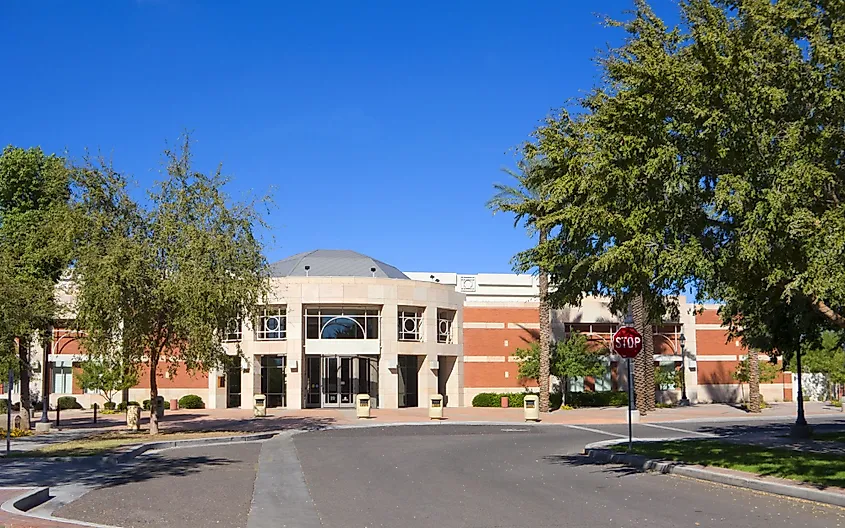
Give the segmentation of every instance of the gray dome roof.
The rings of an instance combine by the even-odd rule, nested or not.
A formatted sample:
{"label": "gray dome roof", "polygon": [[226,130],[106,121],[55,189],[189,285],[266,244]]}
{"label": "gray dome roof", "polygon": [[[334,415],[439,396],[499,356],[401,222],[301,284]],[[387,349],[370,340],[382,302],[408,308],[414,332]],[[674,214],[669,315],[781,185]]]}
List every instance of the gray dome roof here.
{"label": "gray dome roof", "polygon": [[297,254],[276,262],[270,265],[270,276],[275,277],[306,276],[305,266],[310,266],[307,276],[320,277],[372,277],[374,273],[370,270],[375,267],[375,277],[399,279],[410,279],[405,274],[393,266],[354,251],[346,250],[325,250],[321,249]]}

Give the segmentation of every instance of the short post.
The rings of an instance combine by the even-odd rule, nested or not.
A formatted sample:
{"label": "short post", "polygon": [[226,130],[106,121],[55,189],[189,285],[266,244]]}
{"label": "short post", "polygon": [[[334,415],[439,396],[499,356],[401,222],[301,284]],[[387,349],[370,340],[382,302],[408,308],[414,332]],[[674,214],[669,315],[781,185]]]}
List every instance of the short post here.
{"label": "short post", "polygon": [[12,368],[9,368],[8,387],[7,414],[6,443],[6,457],[8,458],[10,454],[11,430],[12,397],[12,388],[14,381],[14,374]]}
{"label": "short post", "polygon": [[96,424],[97,422],[97,414],[98,404],[95,402],[93,405],[93,412],[94,410],[93,419],[93,423]]}
{"label": "short post", "polygon": [[57,401],[56,412],[56,427],[58,428],[60,425],[60,414],[61,408]]}
{"label": "short post", "polygon": [[633,384],[631,362],[631,358],[627,357],[627,368],[628,402],[628,452],[632,452],[632,418],[633,396]]}

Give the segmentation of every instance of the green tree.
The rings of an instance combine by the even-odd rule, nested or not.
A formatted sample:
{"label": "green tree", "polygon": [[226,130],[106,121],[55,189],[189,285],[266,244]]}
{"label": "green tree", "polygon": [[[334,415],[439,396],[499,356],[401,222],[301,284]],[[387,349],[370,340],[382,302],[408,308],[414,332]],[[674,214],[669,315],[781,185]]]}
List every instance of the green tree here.
{"label": "green tree", "polygon": [[[157,380],[163,367],[172,373],[181,364],[189,371],[207,371],[220,365],[227,355],[221,341],[231,320],[248,320],[268,288],[266,262],[253,230],[263,222],[255,203],[234,203],[223,191],[226,181],[219,168],[208,175],[193,169],[189,138],[185,136],[176,151],[166,150],[164,178],[150,193],[145,206],[133,201],[126,191],[127,179],[105,163],[89,163],[77,172],[77,183],[83,191],[77,209],[80,235],[86,243],[80,244],[74,276],[78,283],[77,322],[83,332],[82,345],[92,358],[146,366],[150,387],[150,400],[155,402],[158,395]],[[158,434],[159,427],[154,405],[150,410],[150,434]]]}
{"label": "green tree", "polygon": [[[745,401],[744,384],[751,384],[756,377],[758,383],[770,383],[774,381],[780,373],[780,369],[775,365],[767,361],[760,363],[757,351],[751,351],[746,357],[738,363],[736,368],[732,375],[741,385],[743,392],[742,397]],[[759,399],[759,385],[757,389],[749,389],[749,401],[753,398],[755,391]],[[756,410],[752,410],[752,412],[759,412],[760,403],[758,401]]]}
{"label": "green tree", "polygon": [[[538,228],[538,220],[546,214],[545,206],[548,202],[548,197],[543,188],[544,172],[545,168],[542,163],[529,163],[522,161],[518,163],[518,172],[506,169],[505,171],[516,180],[517,186],[495,184],[496,195],[486,204],[494,213],[503,212],[514,214],[516,227],[523,221],[531,236],[537,233],[539,246],[545,244],[549,236],[549,228],[544,225]],[[551,329],[549,295],[549,277],[543,266],[538,267],[540,346],[538,382],[540,391],[539,400],[539,412],[546,412],[550,411],[549,396],[549,385],[551,342]]]}
{"label": "green tree", "polygon": [[[572,332],[567,339],[554,343],[550,357],[550,374],[557,377],[561,380],[561,387],[564,397],[569,378],[580,377],[599,376],[604,374],[606,366],[602,359],[608,351],[598,351],[592,350],[585,336],[577,332]],[[518,374],[520,379],[540,380],[540,347],[537,342],[533,342],[526,348],[518,348],[515,354],[519,362]]]}
{"label": "green tree", "polygon": [[635,383],[638,409],[644,414],[654,408],[653,325],[677,310],[675,296],[704,271],[699,268],[707,264],[700,241],[708,219],[700,205],[710,191],[699,184],[700,176],[691,171],[684,154],[686,127],[689,67],[684,58],[681,33],[668,29],[643,1],[638,1],[633,19],[622,23],[610,22],[628,33],[624,45],[607,53],[600,61],[604,83],[581,101],[583,112],[574,118],[566,113],[548,119],[525,148],[526,158],[549,163],[549,212],[538,223],[558,233],[544,248],[522,254],[522,265],[539,265],[549,270],[555,289],[551,295],[553,305],[579,304],[585,294],[610,297],[612,309],[618,313],[630,312],[644,340],[644,349],[635,362]]}
{"label": "green tree", "polygon": [[70,198],[70,170],[62,157],[45,155],[39,148],[23,149],[10,146],[5,148],[0,156],[0,285],[0,354],[8,355],[17,353],[19,363],[16,368],[21,386],[22,428],[30,428],[30,356],[32,339],[47,334],[57,308],[54,293],[55,285],[68,264],[68,202]]}
{"label": "green tree", "polygon": [[95,359],[82,362],[80,371],[76,377],[78,385],[84,390],[96,391],[104,396],[106,402],[111,403],[115,395],[121,391],[129,389],[137,384],[139,378],[137,370],[130,365],[129,366],[114,362],[112,359]]}

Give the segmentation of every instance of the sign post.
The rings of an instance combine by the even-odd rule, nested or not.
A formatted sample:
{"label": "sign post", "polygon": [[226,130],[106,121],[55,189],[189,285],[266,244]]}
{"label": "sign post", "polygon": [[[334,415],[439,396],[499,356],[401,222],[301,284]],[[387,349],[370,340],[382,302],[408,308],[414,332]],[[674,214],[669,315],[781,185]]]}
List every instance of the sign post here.
{"label": "sign post", "polygon": [[642,337],[638,331],[632,327],[622,327],[614,334],[612,342],[613,350],[622,357],[626,358],[627,364],[628,412],[628,452],[632,451],[632,414],[634,397],[631,361],[642,349],[643,343]]}
{"label": "sign post", "polygon": [[8,459],[10,455],[11,424],[12,404],[12,387],[14,383],[14,373],[10,365],[8,375],[8,397],[6,409],[7,413],[6,440],[6,459]]}

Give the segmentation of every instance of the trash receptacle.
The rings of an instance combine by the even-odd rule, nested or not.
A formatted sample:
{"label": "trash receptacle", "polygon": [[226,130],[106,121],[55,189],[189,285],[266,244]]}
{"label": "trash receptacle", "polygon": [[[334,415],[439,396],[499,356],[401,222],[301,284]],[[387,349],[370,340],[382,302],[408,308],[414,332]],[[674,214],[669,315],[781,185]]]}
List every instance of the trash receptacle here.
{"label": "trash receptacle", "polygon": [[444,399],[442,395],[436,394],[430,397],[429,415],[430,419],[443,419],[443,401]]}
{"label": "trash receptacle", "polygon": [[164,416],[164,406],[165,400],[163,396],[157,396],[156,401],[157,401],[156,410],[156,414],[158,419],[162,419]]}
{"label": "trash receptacle", "polygon": [[538,422],[540,421],[539,410],[539,399],[537,395],[532,394],[524,395],[524,416],[526,421],[533,421]]}
{"label": "trash receptacle", "polygon": [[371,398],[369,394],[358,394],[356,397],[356,412],[357,418],[370,418],[371,402]]}
{"label": "trash receptacle", "polygon": [[254,397],[254,404],[253,408],[255,417],[266,417],[266,398],[264,394],[255,394]]}
{"label": "trash receptacle", "polygon": [[127,410],[126,421],[128,430],[132,432],[138,432],[140,429],[140,423],[141,407],[137,405],[128,405]]}

